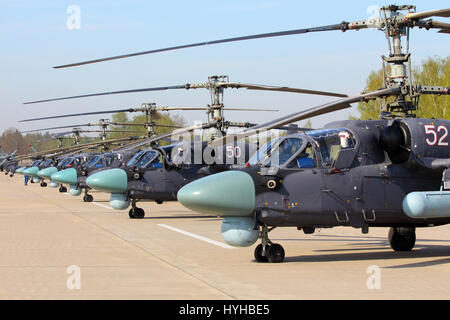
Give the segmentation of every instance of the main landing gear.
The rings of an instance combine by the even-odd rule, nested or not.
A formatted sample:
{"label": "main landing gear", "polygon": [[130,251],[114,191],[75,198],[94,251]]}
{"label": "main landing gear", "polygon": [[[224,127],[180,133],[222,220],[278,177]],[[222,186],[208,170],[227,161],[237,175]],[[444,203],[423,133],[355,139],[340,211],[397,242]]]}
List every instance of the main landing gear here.
{"label": "main landing gear", "polygon": [[63,193],[67,192],[67,188],[62,185],[60,185],[59,190],[59,192]]}
{"label": "main landing gear", "polygon": [[389,243],[391,247],[394,251],[411,251],[415,245],[416,237],[415,228],[411,227],[391,227],[389,231],[388,236]]}
{"label": "main landing gear", "polygon": [[85,188],[85,193],[83,199],[84,202],[92,202],[93,200],[93,196],[89,194],[88,193],[88,188]]}
{"label": "main landing gear", "polygon": [[145,216],[145,211],[141,208],[136,207],[136,202],[138,202],[134,199],[132,199],[132,207],[129,211],[129,215],[130,219],[143,219]]}
{"label": "main landing gear", "polygon": [[283,248],[281,245],[271,242],[268,237],[268,233],[276,227],[269,228],[266,224],[261,227],[260,236],[262,243],[258,245],[255,249],[254,254],[255,260],[258,262],[264,262],[279,263],[283,261],[285,257],[285,253]]}

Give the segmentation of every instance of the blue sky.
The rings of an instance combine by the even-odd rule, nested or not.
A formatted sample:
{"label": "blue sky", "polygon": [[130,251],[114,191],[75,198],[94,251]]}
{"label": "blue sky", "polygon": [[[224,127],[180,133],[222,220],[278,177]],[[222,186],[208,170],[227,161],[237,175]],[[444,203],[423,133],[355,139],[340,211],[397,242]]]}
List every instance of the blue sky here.
{"label": "blue sky", "polygon": [[[206,90],[132,94],[117,96],[91,98],[26,106],[25,101],[96,92],[200,82],[206,81],[209,75],[227,74],[231,81],[296,87],[354,94],[362,90],[369,72],[380,67],[380,56],[386,53],[386,41],[383,34],[375,29],[356,32],[330,32],[239,42],[163,53],[67,69],[52,69],[55,65],[182,44],[251,34],[325,25],[368,18],[370,5],[380,6],[392,3],[381,1],[198,1],[144,1],[138,0],[80,1],[43,0],[39,1],[0,0],[0,105],[1,109],[0,132],[12,126],[23,130],[62,124],[80,123],[80,118],[22,124],[16,122],[21,119],[40,116],[138,106],[143,102],[155,102],[161,106],[203,106],[209,102],[209,94]],[[227,112],[227,119],[262,122],[328,101],[330,98],[304,95],[228,90],[225,96],[225,105],[231,107],[278,108],[280,113]],[[412,30],[413,64],[433,55],[448,56],[450,49],[450,36],[430,31]],[[69,15],[66,8],[76,4],[81,10],[81,30],[70,30],[65,26]],[[332,120],[348,118],[349,112],[356,114],[355,108],[312,119],[313,125],[319,127]],[[448,7],[448,1],[415,1],[418,12]],[[204,112],[181,113],[188,121],[205,120]],[[96,121],[99,117],[87,117],[85,121]],[[397,1],[397,5],[410,2]]]}

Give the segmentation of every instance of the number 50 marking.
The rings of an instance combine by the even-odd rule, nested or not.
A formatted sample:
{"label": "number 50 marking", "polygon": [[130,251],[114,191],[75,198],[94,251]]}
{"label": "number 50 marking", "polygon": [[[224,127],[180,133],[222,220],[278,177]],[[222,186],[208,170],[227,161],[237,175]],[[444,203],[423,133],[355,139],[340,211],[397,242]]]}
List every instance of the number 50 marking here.
{"label": "number 50 marking", "polygon": [[[426,137],[426,141],[428,145],[432,146],[436,144],[437,143],[439,147],[440,146],[447,146],[450,144],[446,141],[444,141],[448,135],[448,130],[444,125],[440,125],[435,131],[435,125],[424,125],[426,135],[432,135],[432,140]],[[438,141],[438,133],[442,131],[444,131],[444,133]]]}

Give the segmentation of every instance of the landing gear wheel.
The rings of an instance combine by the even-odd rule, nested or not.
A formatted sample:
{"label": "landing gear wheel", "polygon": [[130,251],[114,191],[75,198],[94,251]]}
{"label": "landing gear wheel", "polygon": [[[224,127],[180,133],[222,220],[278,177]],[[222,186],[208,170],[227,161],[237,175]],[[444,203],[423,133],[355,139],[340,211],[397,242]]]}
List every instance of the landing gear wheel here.
{"label": "landing gear wheel", "polygon": [[268,261],[272,263],[278,263],[283,262],[284,258],[285,258],[285,254],[284,250],[282,246],[278,244],[273,244],[267,248],[267,253],[266,253]]}
{"label": "landing gear wheel", "polygon": [[47,183],[43,182],[41,182],[40,185],[42,187],[47,187]]}
{"label": "landing gear wheel", "polygon": [[83,201],[86,202],[92,202],[93,200],[93,196],[89,194],[87,194],[83,197]]}
{"label": "landing gear wheel", "polygon": [[390,228],[388,236],[389,243],[391,247],[394,251],[411,251],[415,244],[416,239],[415,228],[396,228],[392,227],[394,228]]}
{"label": "landing gear wheel", "polygon": [[61,185],[59,188],[59,192],[63,193],[66,192],[67,192],[67,188]]}
{"label": "landing gear wheel", "polygon": [[[262,254],[263,252],[263,248],[262,244],[259,244],[255,249],[254,254],[255,260],[258,262],[263,263],[268,262],[268,258]],[[266,246],[266,254],[269,247],[270,246]]]}
{"label": "landing gear wheel", "polygon": [[143,219],[145,216],[145,211],[141,208],[137,208],[137,207],[129,210],[129,217],[132,219]]}

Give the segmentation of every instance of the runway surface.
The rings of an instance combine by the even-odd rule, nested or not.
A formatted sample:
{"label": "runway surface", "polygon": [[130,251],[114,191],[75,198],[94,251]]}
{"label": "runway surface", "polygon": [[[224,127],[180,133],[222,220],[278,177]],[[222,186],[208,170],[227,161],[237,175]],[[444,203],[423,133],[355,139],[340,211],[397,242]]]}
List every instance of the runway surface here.
{"label": "runway surface", "polygon": [[[144,220],[130,220],[127,212],[110,209],[107,194],[93,192],[94,202],[85,204],[81,198],[59,193],[57,189],[42,188],[37,184],[23,185],[23,176],[11,177],[0,175],[0,299],[450,299],[450,226],[444,226],[417,230],[416,248],[411,252],[393,252],[387,242],[387,228],[372,228],[367,236],[352,228],[322,229],[312,235],[306,235],[294,228],[277,228],[270,233],[271,241],[282,244],[286,252],[285,262],[280,264],[262,264],[254,262],[253,251],[256,244],[249,248],[232,248],[223,243],[220,233],[221,219],[201,215],[186,209],[177,203],[138,203],[147,212]],[[80,285],[79,289],[71,287],[75,283]]]}

